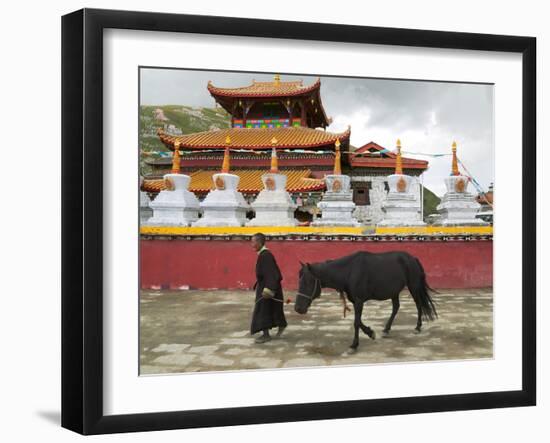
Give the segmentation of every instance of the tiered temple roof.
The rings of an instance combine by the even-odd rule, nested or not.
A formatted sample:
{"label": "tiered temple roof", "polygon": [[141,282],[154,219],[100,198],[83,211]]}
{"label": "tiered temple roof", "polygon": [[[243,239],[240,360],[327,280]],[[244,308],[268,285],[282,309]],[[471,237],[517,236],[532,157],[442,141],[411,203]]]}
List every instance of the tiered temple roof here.
{"label": "tiered temple roof", "polygon": [[202,132],[184,135],[171,135],[159,129],[158,134],[160,139],[169,149],[173,150],[174,143],[180,142],[180,149],[189,149],[194,150],[220,148],[225,149],[227,137],[231,140],[230,149],[253,149],[264,150],[273,148],[273,138],[277,140],[276,149],[308,149],[326,147],[332,150],[337,140],[344,146],[349,145],[350,127],[344,133],[333,133],[321,130],[304,127],[285,127],[283,128],[233,128]]}
{"label": "tiered temple roof", "polygon": [[493,192],[494,191],[490,190],[487,192],[478,194],[476,197],[476,201],[480,204],[483,205],[487,205],[487,204],[492,206],[494,205],[493,198]]}
{"label": "tiered temple roof", "polygon": [[[384,174],[396,168],[396,154],[373,142],[354,150],[350,146],[351,128],[339,134],[316,128],[329,126],[329,121],[322,105],[320,93],[320,79],[309,85],[304,85],[302,81],[281,81],[279,75],[275,75],[272,82],[254,82],[247,86],[235,88],[224,88],[208,83],[208,90],[217,103],[231,114],[231,128],[182,135],[170,133],[163,129],[158,130],[159,139],[169,149],[174,151],[174,147],[187,152],[181,159],[148,159],[147,163],[153,167],[153,175],[144,182],[142,189],[149,192],[158,192],[164,189],[164,180],[153,179],[167,172],[168,166],[175,162],[181,162],[180,169],[191,176],[190,191],[204,194],[213,188],[212,175],[218,171],[221,164],[222,150],[232,157],[232,172],[240,177],[239,191],[250,194],[260,192],[263,188],[261,177],[268,170],[272,149],[277,150],[279,172],[288,176],[287,191],[293,193],[322,191],[325,187],[323,176],[332,172],[338,145],[344,173],[359,174]],[[415,176],[427,169],[428,161],[402,157],[402,168]]]}
{"label": "tiered temple roof", "polygon": [[[357,149],[349,154],[349,163],[352,168],[381,168],[394,170],[396,166],[396,161],[397,157],[396,153],[392,152],[381,146],[373,142],[370,142],[365,145]],[[401,157],[402,169],[413,169],[423,171],[428,168],[428,162],[423,160],[414,159],[405,157]]]}
{"label": "tiered temple roof", "polygon": [[[217,103],[221,106],[233,117],[232,126],[237,126],[236,119],[245,119],[251,124],[251,120],[256,120],[254,114],[258,112],[257,106],[275,105],[279,107],[279,115],[274,117],[277,122],[271,121],[267,123],[262,119],[269,118],[266,114],[261,116],[262,124],[281,124],[280,118],[286,119],[283,126],[304,126],[313,128],[318,127],[326,128],[330,123],[322,104],[320,92],[321,82],[319,78],[311,85],[304,86],[302,81],[282,81],[277,73],[272,82],[259,82],[253,81],[251,85],[234,88],[224,88],[215,86],[209,81],[208,90]],[[242,120],[238,124],[244,124]]]}
{"label": "tiered temple roof", "polygon": [[[323,190],[325,186],[324,180],[311,178],[311,171],[307,169],[278,171],[287,176],[287,181],[286,190],[291,193],[310,192]],[[247,194],[254,194],[259,192],[264,189],[261,177],[268,171],[264,170],[252,169],[254,170],[232,170],[231,173],[240,176],[238,191]],[[199,170],[190,174],[191,179],[190,188],[190,192],[201,193],[206,193],[214,188],[212,177],[218,171],[211,171]],[[150,180],[146,179],[143,183],[142,188],[143,191],[155,193],[166,189],[164,179]]]}
{"label": "tiered temple roof", "polygon": [[217,97],[259,98],[262,97],[285,97],[306,95],[320,88],[320,79],[318,79],[312,85],[304,86],[302,81],[292,81],[286,82],[282,81],[264,82],[253,81],[251,85],[243,87],[231,88],[222,88],[214,86],[210,81],[208,84],[208,90],[212,96]]}

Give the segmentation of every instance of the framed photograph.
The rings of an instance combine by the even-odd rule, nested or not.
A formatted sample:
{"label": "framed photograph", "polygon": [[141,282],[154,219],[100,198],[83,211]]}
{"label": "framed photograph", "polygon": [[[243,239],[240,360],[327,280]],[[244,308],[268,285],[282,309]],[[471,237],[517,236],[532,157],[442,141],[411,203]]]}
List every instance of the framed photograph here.
{"label": "framed photograph", "polygon": [[524,406],[536,404],[536,163],[536,38],[249,19],[84,9],[62,17],[62,159],[63,163],[62,426],[83,434],[94,434]]}

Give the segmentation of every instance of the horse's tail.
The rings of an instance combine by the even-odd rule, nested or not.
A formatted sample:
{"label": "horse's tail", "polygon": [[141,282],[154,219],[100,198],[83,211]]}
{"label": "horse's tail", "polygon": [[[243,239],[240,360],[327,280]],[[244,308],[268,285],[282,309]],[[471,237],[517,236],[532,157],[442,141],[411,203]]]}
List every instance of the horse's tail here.
{"label": "horse's tail", "polygon": [[437,293],[437,291],[433,290],[427,283],[425,271],[420,261],[415,257],[413,257],[417,264],[419,272],[420,272],[419,279],[415,279],[416,284],[413,284],[413,288],[409,288],[413,294],[413,297],[418,299],[418,304],[419,304],[422,316],[427,320],[433,320],[438,317],[434,301],[433,300],[430,295],[430,291]]}

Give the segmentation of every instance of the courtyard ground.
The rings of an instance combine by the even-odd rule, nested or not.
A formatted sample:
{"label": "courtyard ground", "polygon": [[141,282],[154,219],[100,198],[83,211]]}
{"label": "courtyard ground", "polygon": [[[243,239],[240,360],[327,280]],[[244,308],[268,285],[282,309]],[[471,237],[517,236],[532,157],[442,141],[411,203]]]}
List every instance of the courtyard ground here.
{"label": "courtyard ground", "polygon": [[[394,321],[391,333],[386,339],[382,337],[383,327],[391,312],[391,301],[368,301],[363,313],[363,322],[375,330],[377,337],[373,341],[360,332],[360,345],[357,353],[350,353],[349,349],[353,336],[353,311],[343,318],[342,304],[336,292],[326,291],[313,303],[306,315],[299,315],[294,311],[293,303],[285,305],[285,314],[289,325],[282,337],[263,344],[256,344],[248,331],[254,302],[253,291],[199,291],[143,290],[140,296],[140,374],[147,374],[320,366],[370,364],[374,363],[493,358],[493,288],[467,289],[439,290],[439,294],[434,294],[439,318],[432,322],[425,322],[421,334],[415,334],[416,308],[409,294],[405,290],[401,295],[401,308]],[[295,294],[287,291],[284,298],[294,298]]]}

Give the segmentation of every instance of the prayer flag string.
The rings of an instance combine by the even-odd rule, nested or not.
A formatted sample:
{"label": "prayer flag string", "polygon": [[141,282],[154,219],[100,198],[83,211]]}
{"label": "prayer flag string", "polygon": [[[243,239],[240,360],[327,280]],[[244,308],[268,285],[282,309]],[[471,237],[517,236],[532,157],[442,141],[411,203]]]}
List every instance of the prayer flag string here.
{"label": "prayer flag string", "polygon": [[493,203],[489,202],[486,196],[486,193],[483,188],[479,183],[469,171],[464,164],[460,159],[461,158],[457,158],[458,163],[460,164],[466,174],[466,175],[472,183],[478,192],[485,200],[488,205],[492,208],[493,208]]}

